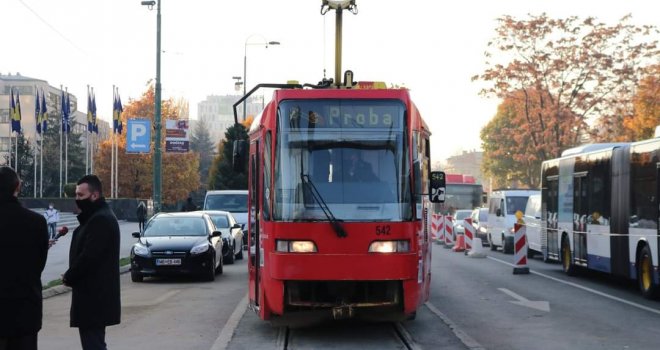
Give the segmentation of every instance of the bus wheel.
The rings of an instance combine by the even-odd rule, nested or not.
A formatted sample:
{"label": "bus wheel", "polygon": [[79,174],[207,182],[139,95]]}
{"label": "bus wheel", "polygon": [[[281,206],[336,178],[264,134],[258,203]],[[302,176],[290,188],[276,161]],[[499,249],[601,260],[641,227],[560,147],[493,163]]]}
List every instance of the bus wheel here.
{"label": "bus wheel", "polygon": [[659,286],[653,284],[653,270],[652,259],[649,247],[645,245],[640,252],[637,261],[637,275],[638,279],[639,287],[644,297],[650,299],[654,299],[658,297]]}
{"label": "bus wheel", "polygon": [[492,237],[489,233],[488,239],[490,246],[490,250],[492,251],[496,251],[497,249],[497,245],[496,247],[492,239]]}
{"label": "bus wheel", "polygon": [[569,240],[566,238],[562,238],[562,266],[563,270],[566,274],[570,276],[574,276],[576,267],[572,261],[572,256],[570,248]]}

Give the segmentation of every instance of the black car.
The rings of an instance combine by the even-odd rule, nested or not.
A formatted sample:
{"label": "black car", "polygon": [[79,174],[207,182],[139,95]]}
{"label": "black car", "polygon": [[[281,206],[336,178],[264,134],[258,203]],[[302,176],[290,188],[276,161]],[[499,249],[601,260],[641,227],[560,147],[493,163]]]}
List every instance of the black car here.
{"label": "black car", "polygon": [[147,223],[143,233],[134,232],[132,236],[138,238],[138,242],[132,247],[130,255],[131,263],[131,277],[133,282],[141,282],[144,276],[169,275],[176,274],[195,274],[202,275],[206,280],[214,281],[216,273],[223,273],[223,261],[222,257],[223,243],[220,232],[207,214],[199,212],[185,212],[183,213],[160,213],[155,216]]}

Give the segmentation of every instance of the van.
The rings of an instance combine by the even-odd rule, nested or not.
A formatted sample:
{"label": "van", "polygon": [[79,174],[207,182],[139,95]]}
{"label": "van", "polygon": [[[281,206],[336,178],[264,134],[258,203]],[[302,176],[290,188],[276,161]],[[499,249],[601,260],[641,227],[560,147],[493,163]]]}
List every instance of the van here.
{"label": "van", "polygon": [[534,253],[542,254],[541,245],[541,194],[534,194],[529,196],[523,218],[526,226],[526,233],[528,245],[528,257],[533,257]]}
{"label": "van", "polygon": [[495,251],[499,245],[505,254],[513,254],[514,248],[514,224],[517,222],[516,213],[520,211],[520,219],[524,214],[529,196],[535,194],[540,194],[539,190],[498,190],[491,193],[489,201],[488,224],[488,240],[491,250]]}
{"label": "van", "polygon": [[230,212],[234,217],[238,223],[242,225],[243,231],[247,230],[248,196],[248,190],[212,190],[207,192],[204,201],[203,210],[217,210]]}

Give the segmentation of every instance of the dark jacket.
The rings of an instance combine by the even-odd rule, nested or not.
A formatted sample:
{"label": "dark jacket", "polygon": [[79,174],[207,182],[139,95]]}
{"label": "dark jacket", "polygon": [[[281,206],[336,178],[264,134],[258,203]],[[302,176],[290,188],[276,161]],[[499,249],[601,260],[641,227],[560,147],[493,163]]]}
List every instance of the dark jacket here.
{"label": "dark jacket", "polygon": [[120,233],[119,227],[116,217],[103,198],[94,202],[94,209],[90,212],[83,212],[77,216],[81,225],[74,230],[69,255],[69,268],[64,275],[65,283],[72,287],[72,300],[70,314],[70,327],[97,328],[119,324],[121,311],[120,296],[119,263]]}
{"label": "dark jacket", "polygon": [[21,206],[15,197],[0,199],[0,241],[3,248],[0,257],[0,337],[14,337],[35,334],[42,328],[42,292],[41,275],[46,263],[48,247],[48,230],[45,217]]}

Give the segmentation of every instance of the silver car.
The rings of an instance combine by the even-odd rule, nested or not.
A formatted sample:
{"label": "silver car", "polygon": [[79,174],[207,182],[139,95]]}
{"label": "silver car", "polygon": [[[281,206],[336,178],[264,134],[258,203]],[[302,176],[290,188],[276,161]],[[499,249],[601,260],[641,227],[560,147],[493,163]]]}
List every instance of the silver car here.
{"label": "silver car", "polygon": [[223,255],[223,263],[228,264],[233,264],[235,260],[239,260],[243,259],[243,246],[242,248],[243,234],[242,225],[238,223],[232,214],[226,211],[212,210],[205,210],[204,212],[209,216],[215,225],[217,230],[221,232],[221,236],[224,244],[222,253]]}

